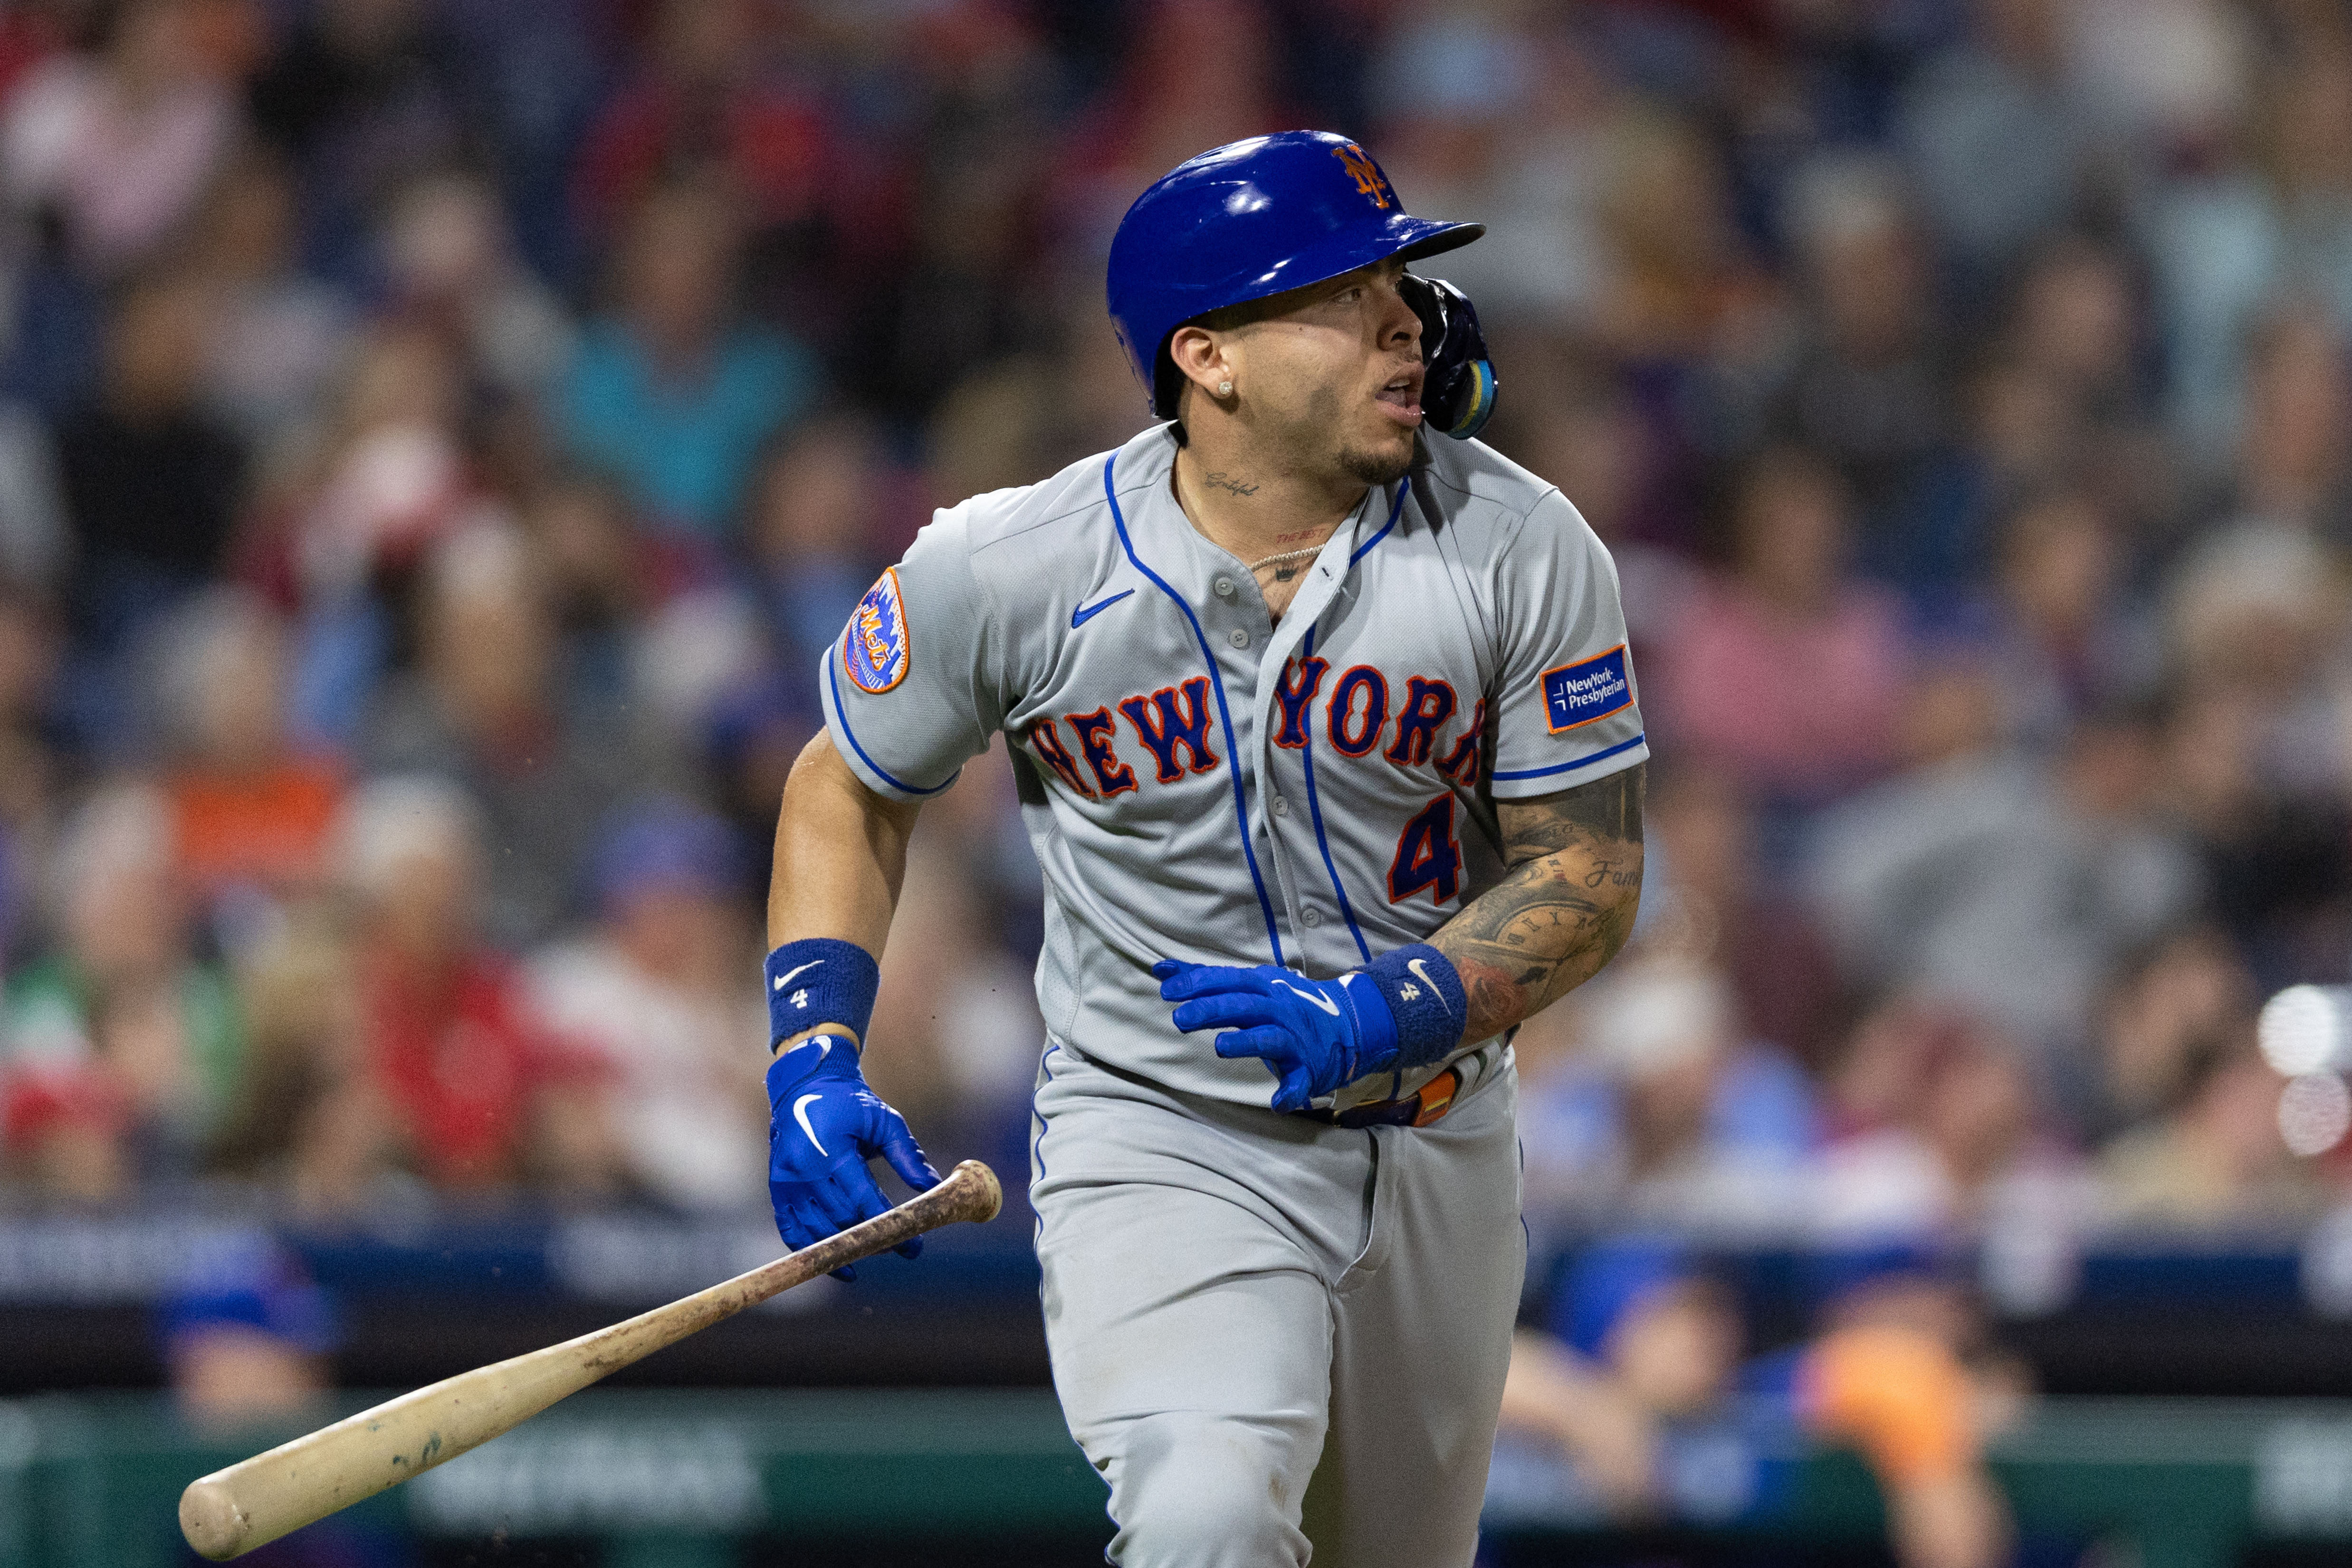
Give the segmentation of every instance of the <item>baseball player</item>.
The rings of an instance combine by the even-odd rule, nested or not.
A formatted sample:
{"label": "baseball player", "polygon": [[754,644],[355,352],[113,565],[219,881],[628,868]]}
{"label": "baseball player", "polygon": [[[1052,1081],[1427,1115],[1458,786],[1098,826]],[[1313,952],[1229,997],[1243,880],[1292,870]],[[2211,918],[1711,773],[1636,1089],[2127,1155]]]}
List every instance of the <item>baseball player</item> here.
{"label": "baseball player", "polygon": [[1233,143],[1181,164],[1133,204],[1111,247],[1109,310],[1161,424],[1045,481],[946,508],[866,595],[818,671],[828,726],[798,762],[782,800],[770,911],[772,1191],[783,1238],[797,1248],[885,1207],[866,1162],[878,1156],[918,1187],[937,1180],[902,1120],[865,1088],[857,1065],[909,832],[920,805],[1003,732],[1049,896],[1036,984],[1047,1031],[1035,1101],[1032,1191],[1053,1374],[1074,1435],[1111,1487],[1112,1562],[1127,1565],[1438,1564],[1469,1563],[1524,1268],[1509,1035],[1518,1023],[1596,972],[1623,942],[1639,897],[1643,741],[1612,563],[1560,492],[1468,437],[1492,405],[1495,384],[1468,301],[1404,265],[1476,239],[1483,226],[1410,217],[1375,160],[1344,137],[1300,131]]}

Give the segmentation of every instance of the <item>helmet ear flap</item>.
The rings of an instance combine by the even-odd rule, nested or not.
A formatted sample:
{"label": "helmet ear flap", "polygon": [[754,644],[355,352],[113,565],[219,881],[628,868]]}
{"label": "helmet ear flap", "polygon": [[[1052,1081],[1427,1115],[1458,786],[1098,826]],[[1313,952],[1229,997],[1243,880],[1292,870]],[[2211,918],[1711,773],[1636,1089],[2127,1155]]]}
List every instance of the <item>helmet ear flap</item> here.
{"label": "helmet ear flap", "polygon": [[1455,439],[1470,439],[1483,428],[1494,410],[1498,384],[1473,304],[1462,291],[1443,279],[1426,279],[1408,273],[1400,278],[1399,290],[1422,321],[1422,352],[1426,372],[1422,405],[1429,425]]}

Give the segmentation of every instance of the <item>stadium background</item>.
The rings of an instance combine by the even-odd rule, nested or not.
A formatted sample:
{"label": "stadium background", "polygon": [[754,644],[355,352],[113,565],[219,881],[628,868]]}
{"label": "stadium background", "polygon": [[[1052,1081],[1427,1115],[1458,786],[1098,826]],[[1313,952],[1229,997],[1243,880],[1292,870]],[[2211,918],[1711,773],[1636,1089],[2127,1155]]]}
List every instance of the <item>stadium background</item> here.
{"label": "stadium background", "polygon": [[[1439,268],[1479,303],[1504,387],[1490,441],[1562,487],[1617,553],[1656,757],[1643,925],[1611,975],[1523,1032],[1532,1331],[1556,1328],[1654,1445],[1647,1495],[1611,1486],[1607,1443],[1523,1424],[1496,1474],[1494,1562],[1887,1561],[1874,1499],[1933,1429],[2009,1500],[2024,1562],[2320,1563],[2352,1529],[2352,1106],[2339,998],[2352,959],[2352,16],[2333,0],[12,0],[0,26],[0,1561],[169,1563],[176,1486],[356,1390],[404,1386],[575,1332],[774,1254],[762,1194],[758,906],[782,770],[818,722],[810,676],[858,594],[938,503],[1035,478],[1132,434],[1144,410],[1102,312],[1101,258],[1126,203],[1179,159],[1240,135],[1311,124],[1361,136],[1415,212],[1492,226]],[[1099,1491],[1053,1419],[1020,1204],[998,1222],[707,1334],[420,1488],[278,1550],[285,1563],[1084,1563],[1100,1544]],[[1024,1174],[1038,889],[1000,754],[925,814],[890,949],[868,1069],[935,1153]],[[1874,1326],[1905,1331],[1927,1369],[1885,1421],[1840,1433],[1740,1372]],[[1720,1378],[1674,1405],[1617,1363],[1626,1319],[1669,1307]]]}

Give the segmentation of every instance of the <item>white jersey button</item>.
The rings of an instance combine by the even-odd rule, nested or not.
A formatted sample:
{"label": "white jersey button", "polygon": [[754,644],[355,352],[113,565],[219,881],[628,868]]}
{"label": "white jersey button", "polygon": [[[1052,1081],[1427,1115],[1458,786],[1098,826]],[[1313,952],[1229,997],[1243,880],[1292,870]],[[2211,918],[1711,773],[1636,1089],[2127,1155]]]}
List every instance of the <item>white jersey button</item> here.
{"label": "white jersey button", "polygon": [[1230,598],[1235,592],[1235,585],[1232,578],[1221,576],[1214,580],[1213,590],[1219,596]]}
{"label": "white jersey button", "polygon": [[1272,801],[1272,811],[1276,817],[1287,817],[1290,809],[1286,798],[1276,795]]}
{"label": "white jersey button", "polygon": [[1321,916],[1317,909],[1310,907],[1303,910],[1302,922],[1308,927],[1318,927],[1321,922]]}
{"label": "white jersey button", "polygon": [[1231,645],[1237,649],[1246,649],[1250,643],[1250,634],[1244,628],[1235,628],[1229,633],[1228,639]]}

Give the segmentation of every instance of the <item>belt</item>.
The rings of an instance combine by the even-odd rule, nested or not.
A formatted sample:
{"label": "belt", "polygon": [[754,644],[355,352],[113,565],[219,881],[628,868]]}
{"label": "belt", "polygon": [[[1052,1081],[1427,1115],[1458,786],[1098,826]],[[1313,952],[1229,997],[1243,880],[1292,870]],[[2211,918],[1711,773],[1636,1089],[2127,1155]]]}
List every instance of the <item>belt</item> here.
{"label": "belt", "polygon": [[1459,1066],[1450,1066],[1410,1095],[1387,1100],[1359,1105],[1339,1110],[1310,1108],[1293,1114],[1342,1128],[1360,1129],[1380,1126],[1425,1127],[1435,1123],[1448,1112],[1464,1083],[1464,1075]]}

